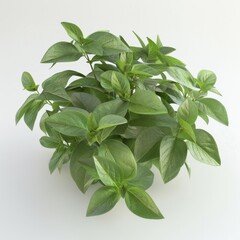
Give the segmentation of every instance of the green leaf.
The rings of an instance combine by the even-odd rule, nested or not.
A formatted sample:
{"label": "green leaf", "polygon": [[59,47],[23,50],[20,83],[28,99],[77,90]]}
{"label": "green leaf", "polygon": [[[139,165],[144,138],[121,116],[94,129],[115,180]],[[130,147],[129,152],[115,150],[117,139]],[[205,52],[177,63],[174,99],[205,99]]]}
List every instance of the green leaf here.
{"label": "green leaf", "polygon": [[38,100],[33,101],[32,103],[27,110],[24,115],[24,120],[27,126],[32,130],[33,130],[34,125],[39,111],[40,111],[45,104],[44,101]]}
{"label": "green leaf", "polygon": [[147,56],[147,50],[140,47],[136,47],[132,46],[129,48],[132,50],[133,54],[133,59],[137,61],[138,59],[139,61],[140,57],[143,62],[147,62],[148,61]]}
{"label": "green leaf", "polygon": [[98,81],[94,78],[86,77],[82,77],[84,78],[78,79],[69,84],[67,88],[68,90],[72,90],[78,88],[86,88],[95,89],[100,91],[104,91],[103,90],[99,82],[100,81]]}
{"label": "green leaf", "polygon": [[199,90],[198,88],[194,87],[193,82],[194,84],[194,80],[191,74],[186,70],[179,67],[168,67],[167,70],[168,74],[173,78],[173,80],[179,83],[184,86],[185,86],[193,90]]}
{"label": "green leaf", "polygon": [[171,180],[176,177],[180,170],[180,169],[185,162],[187,154],[187,147],[184,141],[175,137],[171,136],[165,136],[162,140],[160,146],[160,171],[162,178],[165,184]]}
{"label": "green leaf", "polygon": [[177,66],[184,67],[187,65],[178,59],[171,56],[165,56],[164,58],[165,62],[169,65],[167,66]]}
{"label": "green leaf", "polygon": [[127,182],[129,186],[130,185],[136,186],[145,190],[147,190],[150,186],[151,188],[152,182],[153,184],[154,174],[148,168],[144,166],[138,165],[137,170],[137,174],[135,178]]}
{"label": "green leaf", "polygon": [[198,110],[198,114],[205,122],[207,125],[209,123],[209,119],[206,113],[205,113],[200,110]]}
{"label": "green leaf", "polygon": [[130,94],[130,85],[129,81],[122,73],[115,71],[107,71],[103,73],[102,73],[100,78],[102,87],[106,89],[106,90],[110,92],[114,90],[120,96],[128,98]]}
{"label": "green leaf", "polygon": [[49,136],[60,140],[61,142],[62,140],[62,136],[55,130],[46,123],[46,119],[50,116],[56,113],[57,112],[53,113],[47,110],[42,116],[40,120],[40,128],[45,134]]}
{"label": "green leaf", "polygon": [[217,145],[213,137],[207,132],[201,129],[198,129],[195,131],[196,135],[196,141],[195,143],[190,141],[187,142],[187,145],[190,152],[193,157],[197,160],[210,165],[214,165],[217,166],[221,164],[220,156],[219,155]]}
{"label": "green leaf", "polygon": [[94,181],[94,180],[98,179],[98,175],[96,170],[95,167],[93,156],[95,150],[95,146],[90,146],[85,142],[80,142],[75,148],[71,156],[70,163],[70,167],[71,175],[76,184],[81,191],[81,192],[85,193],[89,187]]}
{"label": "green leaf", "polygon": [[98,130],[97,138],[99,143],[103,142],[104,140],[108,138],[116,127],[117,126],[115,126],[111,127],[102,129],[99,131]]}
{"label": "green leaf", "polygon": [[184,100],[184,99],[182,95],[181,94],[181,93],[177,87],[178,86],[176,86],[172,84],[165,85],[165,83],[163,86],[163,83],[161,87],[161,85],[159,86],[161,90],[161,92],[165,93],[170,99],[172,99],[173,102],[178,104],[179,106]]}
{"label": "green leaf", "polygon": [[161,64],[156,64],[143,63],[139,64],[136,64],[132,66],[131,73],[135,75],[139,75],[148,77],[155,76],[159,75],[159,74],[165,70],[166,70],[166,68],[165,66]]}
{"label": "green leaf", "polygon": [[119,38],[108,32],[100,31],[92,34],[87,37],[86,40],[87,40],[83,47],[86,52],[102,56],[106,56],[118,54],[122,52],[131,52],[131,51]]}
{"label": "green leaf", "polygon": [[111,210],[116,204],[119,200],[121,196],[118,189],[115,187],[105,186],[103,187],[102,187],[96,191],[94,193],[91,198],[90,202],[88,206],[87,212],[87,216],[93,216],[103,214]]}
{"label": "green leaf", "polygon": [[53,173],[54,171],[64,159],[66,156],[67,158],[67,148],[63,147],[61,147],[57,149],[56,150],[53,154],[49,162],[49,169],[50,173]]}
{"label": "green leaf", "polygon": [[124,124],[127,123],[127,120],[124,118],[118,115],[110,114],[108,115],[107,115],[101,118],[99,122],[98,130],[111,127]]}
{"label": "green leaf", "polygon": [[46,119],[46,123],[54,129],[59,132],[68,136],[85,136],[87,132],[87,120],[88,116],[82,112],[80,111],[74,110],[70,110],[68,111],[63,111],[55,114]]}
{"label": "green leaf", "polygon": [[148,60],[151,61],[155,61],[160,58],[158,57],[162,54],[160,54],[160,49],[158,45],[153,41],[149,38],[147,38],[148,42]]}
{"label": "green leaf", "polygon": [[127,46],[130,47],[129,45],[123,37],[123,36],[120,35],[119,37],[122,42]]}
{"label": "green leaf", "polygon": [[[118,55],[114,55],[109,57],[104,57],[98,56],[99,59],[97,60],[95,59],[94,61],[100,61],[102,62],[94,65],[94,69],[97,71],[119,71],[118,68],[111,64],[107,64],[107,63],[103,61],[117,62],[118,61],[117,58],[118,60]],[[99,73],[100,75],[100,72]]]}
{"label": "green leaf", "polygon": [[119,125],[115,127],[114,128],[114,129],[110,135],[113,136],[117,137],[115,138],[120,137],[120,135],[125,134],[126,130],[127,129],[129,125],[126,123],[125,124]]}
{"label": "green leaf", "polygon": [[75,46],[70,43],[66,42],[58,42],[49,48],[43,57],[41,61],[41,63],[51,63],[64,62],[68,62],[77,61],[82,55],[82,53],[78,51],[78,50]]}
{"label": "green leaf", "polygon": [[122,173],[122,178],[126,180],[135,177],[137,169],[136,161],[131,151],[128,147],[128,146],[121,142],[117,140],[111,139],[107,139],[109,140],[106,140],[100,145],[98,153],[98,156],[106,158],[110,160],[115,163],[118,166]]}
{"label": "green leaf", "polygon": [[59,147],[60,143],[61,144],[63,143],[59,141],[59,139],[51,137],[45,136],[44,136],[40,138],[40,141],[41,145],[47,148],[55,148]]}
{"label": "green leaf", "polygon": [[138,34],[133,31],[134,34],[137,38],[143,49],[144,48],[146,47],[143,41],[139,36]]}
{"label": "green leaf", "polygon": [[[163,45],[159,36],[160,35],[157,35],[157,39],[156,44],[160,49],[161,47],[162,49]],[[175,49],[174,48],[174,50],[175,50]]]}
{"label": "green leaf", "polygon": [[122,74],[117,72],[113,72],[111,79],[111,83],[113,88],[117,94],[125,98],[129,98],[131,92],[130,85],[130,84],[127,78]]}
{"label": "green leaf", "polygon": [[190,179],[191,175],[191,169],[187,162],[185,162],[185,166],[187,170],[189,177]]}
{"label": "green leaf", "polygon": [[198,73],[198,77],[197,75],[198,80],[202,82],[203,84],[201,88],[203,91],[207,91],[213,88],[216,82],[217,78],[215,74],[211,71],[207,70],[202,70]]}
{"label": "green leaf", "polygon": [[167,114],[151,115],[143,115],[131,113],[130,116],[131,116],[129,124],[133,126],[137,126],[150,127],[154,126],[159,127],[176,127],[177,125],[177,123],[175,119],[171,117]]}
{"label": "green leaf", "polygon": [[15,119],[16,124],[17,124],[29,108],[32,104],[34,100],[38,97],[38,94],[31,94],[26,100],[23,104],[19,109],[16,114]]}
{"label": "green leaf", "polygon": [[114,162],[105,157],[99,156],[94,156],[94,160],[98,175],[103,184],[107,186],[117,186],[119,185],[117,184],[122,182],[122,173],[118,165]]}
{"label": "green leaf", "polygon": [[111,114],[115,114],[123,117],[126,115],[128,107],[128,103],[123,101],[119,99],[115,99],[107,102],[102,103],[95,108],[93,112],[93,113],[95,117],[97,122],[99,122],[101,118],[105,116],[106,115]]}
{"label": "green leaf", "polygon": [[173,118],[177,117],[176,116],[176,112],[172,105],[162,97],[162,101],[168,112],[169,116],[171,116]]}
{"label": "green leaf", "polygon": [[218,101],[218,100],[210,98],[204,98],[198,100],[198,106],[201,111],[205,113],[209,116],[221,123],[225,125],[228,125],[228,118],[226,110],[223,104]]}
{"label": "green leaf", "polygon": [[154,127],[147,127],[149,128],[144,128],[138,135],[136,138],[134,150],[134,154],[136,158],[137,161],[141,162],[148,161],[155,158],[159,158],[159,148],[161,139],[163,138],[166,133],[164,132],[164,128]]}
{"label": "green leaf", "polygon": [[176,50],[175,48],[163,46],[161,47],[160,48],[160,52],[165,55],[170,53]]}
{"label": "green leaf", "polygon": [[42,99],[55,100],[66,101],[71,102],[71,99],[65,89],[66,86],[70,78],[74,76],[84,76],[80,73],[75,71],[70,70],[66,70],[55,74],[46,80],[42,83],[43,91],[40,96]]}
{"label": "green leaf", "polygon": [[61,23],[64,28],[70,37],[74,40],[81,43],[83,38],[83,34],[79,27],[72,23],[64,22]]}
{"label": "green leaf", "polygon": [[47,134],[46,126],[45,119],[49,117],[47,116],[49,116],[47,111],[45,111],[41,117],[40,119],[39,126],[42,131],[46,134]]}
{"label": "green leaf", "polygon": [[110,70],[108,71],[103,72],[100,76],[100,81],[101,85],[106,91],[111,92],[113,91],[113,86],[112,88],[111,80],[113,72],[113,71]]}
{"label": "green leaf", "polygon": [[179,119],[179,123],[182,129],[191,139],[192,140],[195,142],[196,142],[196,138],[194,130],[192,126],[187,122],[182,119]]}
{"label": "green leaf", "polygon": [[87,126],[90,132],[91,131],[92,131],[97,129],[98,125],[94,116],[93,113],[90,113],[87,121]]}
{"label": "green leaf", "polygon": [[[124,133],[121,134],[122,137],[126,139],[126,140],[131,139],[135,140],[135,139],[143,128],[141,127],[132,126],[128,125],[127,128],[126,127]],[[127,145],[129,144],[126,144],[126,141],[125,144]],[[131,150],[133,150],[132,147]]]}
{"label": "green leaf", "polygon": [[22,82],[22,84],[24,88],[25,89],[29,91],[35,91],[39,88],[38,87],[35,83],[30,73],[26,72],[23,72],[21,80]]}
{"label": "green leaf", "polygon": [[220,96],[222,96],[222,94],[214,87],[209,90],[209,91]]}
{"label": "green leaf", "polygon": [[[84,75],[78,72],[71,70],[67,70],[60,72],[56,73],[47,79],[42,83],[42,86],[44,90],[48,90],[52,92],[56,86],[62,86],[60,87],[65,88],[70,78],[74,76],[81,76],[83,77]],[[53,88],[52,86],[53,84]]]}
{"label": "green leaf", "polygon": [[186,99],[180,106],[178,109],[177,114],[178,119],[181,119],[187,122],[191,125],[194,124],[198,116],[198,108],[196,104],[191,100],[190,99]]}
{"label": "green leaf", "polygon": [[164,105],[156,94],[149,90],[143,90],[137,89],[135,93],[131,96],[130,100],[129,111],[139,114],[141,114],[154,115],[167,113],[167,110]]}
{"label": "green leaf", "polygon": [[160,219],[164,218],[163,216],[156,205],[152,199],[145,191],[140,188],[134,187],[132,187],[127,189],[125,196],[125,200],[126,204],[130,211],[131,211],[135,214],[141,217],[149,219]]}
{"label": "green leaf", "polygon": [[46,89],[48,90],[43,90],[43,92],[39,95],[39,99],[44,100],[48,100],[59,101],[67,103],[71,103],[71,99],[68,94],[65,90],[64,88],[59,85],[55,84],[51,85],[51,88]]}
{"label": "green leaf", "polygon": [[124,52],[120,54],[120,57],[119,61],[116,62],[117,66],[120,67],[121,71],[124,72],[130,68],[131,68],[131,66],[133,62],[133,54],[132,52],[128,53]]}
{"label": "green leaf", "polygon": [[94,111],[95,108],[101,103],[99,99],[95,96],[91,94],[83,92],[75,92],[70,96],[72,101],[73,105],[74,106],[85,109],[86,111],[90,112]]}

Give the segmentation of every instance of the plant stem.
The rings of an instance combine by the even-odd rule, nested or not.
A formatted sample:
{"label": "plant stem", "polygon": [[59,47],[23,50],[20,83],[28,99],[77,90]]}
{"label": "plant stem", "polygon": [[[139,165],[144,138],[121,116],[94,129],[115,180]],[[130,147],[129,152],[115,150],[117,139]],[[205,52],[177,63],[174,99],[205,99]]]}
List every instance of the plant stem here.
{"label": "plant stem", "polygon": [[94,70],[93,66],[89,57],[87,53],[85,52],[84,51],[84,56],[89,64],[95,79],[96,79],[98,82],[97,77]]}
{"label": "plant stem", "polygon": [[[53,107],[53,105],[50,101],[50,100],[47,99],[45,93],[43,93],[44,96],[47,103]],[[40,96],[40,93],[37,89],[36,91]]]}
{"label": "plant stem", "polygon": [[[52,108],[53,110],[54,108],[54,107],[51,101],[47,99],[47,98],[44,92],[41,93],[44,95],[46,101]],[[59,111],[63,111],[62,110],[59,106],[58,109]],[[37,89],[36,91],[40,96],[40,93]]]}

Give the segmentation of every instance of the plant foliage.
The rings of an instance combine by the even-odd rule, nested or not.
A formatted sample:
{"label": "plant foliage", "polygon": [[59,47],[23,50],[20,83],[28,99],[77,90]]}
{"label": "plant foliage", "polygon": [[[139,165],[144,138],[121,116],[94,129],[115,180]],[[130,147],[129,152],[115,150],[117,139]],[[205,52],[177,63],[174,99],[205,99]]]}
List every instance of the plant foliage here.
{"label": "plant foliage", "polygon": [[156,42],[148,38],[146,43],[134,32],[141,46],[131,46],[122,37],[118,37],[106,31],[99,31],[85,37],[79,27],[71,23],[63,22],[62,25],[71,39],[69,42],[59,42],[50,47],[44,55],[41,62],[55,64],[61,62],[73,62],[83,58],[89,66],[90,71],[85,73],[74,70],[67,70],[56,73],[43,82],[40,90],[30,73],[24,72],[22,76],[22,84],[25,89],[32,93],[19,109],[16,115],[16,124],[23,117],[28,127],[32,130],[39,111],[46,105],[46,109],[41,118],[40,127],[45,135],[39,141],[44,147],[55,149],[49,163],[49,169],[51,173],[56,169],[61,170],[62,166],[69,162],[70,170],[73,179],[80,190],[85,193],[91,185],[98,183],[100,187],[92,196],[87,211],[87,216],[99,215],[105,213],[114,207],[121,197],[125,199],[126,204],[130,211],[143,218],[160,219],[164,217],[146,191],[153,183],[154,174],[151,169],[156,167],[159,171],[165,184],[175,178],[183,166],[190,170],[186,161],[188,149],[194,159],[212,165],[220,165],[221,163],[216,142],[210,133],[196,127],[196,121],[200,116],[207,124],[210,117],[228,126],[228,117],[224,107],[217,99],[206,97],[209,92],[219,94],[215,87],[216,75],[210,70],[201,70],[196,78],[187,70],[183,62],[169,55],[175,49],[162,44],[158,36]]}

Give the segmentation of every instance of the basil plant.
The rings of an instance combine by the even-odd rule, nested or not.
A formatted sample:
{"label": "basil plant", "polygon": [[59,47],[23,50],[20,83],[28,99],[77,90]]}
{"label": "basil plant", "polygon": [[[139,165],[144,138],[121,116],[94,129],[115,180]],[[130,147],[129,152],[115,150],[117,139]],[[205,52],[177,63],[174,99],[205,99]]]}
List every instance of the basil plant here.
{"label": "basil plant", "polygon": [[69,42],[59,42],[50,47],[40,62],[54,64],[62,62],[71,62],[85,59],[90,71],[86,73],[76,70],[67,70],[56,73],[43,81],[40,89],[29,72],[24,72],[21,79],[24,89],[32,93],[21,106],[16,115],[16,124],[23,117],[27,126],[32,130],[39,111],[46,107],[40,120],[40,127],[44,134],[39,141],[44,147],[55,149],[48,165],[51,173],[56,169],[60,171],[65,163],[69,166],[72,177],[80,191],[85,193],[91,185],[97,184],[98,189],[92,195],[87,211],[87,216],[104,214],[113,208],[120,199],[124,199],[129,210],[140,217],[152,219],[160,219],[164,217],[152,199],[146,191],[152,184],[154,179],[153,168],[158,169],[164,183],[168,183],[177,176],[181,168],[185,166],[190,175],[190,169],[186,161],[188,150],[194,159],[210,165],[217,166],[221,164],[218,148],[213,136],[205,130],[196,128],[196,119],[201,118],[208,124],[210,117],[227,126],[228,118],[224,106],[216,99],[207,97],[208,93],[221,95],[215,87],[216,75],[210,70],[201,70],[195,78],[186,68],[183,62],[169,55],[176,49],[162,44],[159,37],[154,41],[148,37],[145,42],[134,32],[140,46],[133,46],[127,43],[122,36],[118,37],[106,31],[95,32],[85,37],[79,27],[71,23],[63,22],[62,25],[71,39]]}

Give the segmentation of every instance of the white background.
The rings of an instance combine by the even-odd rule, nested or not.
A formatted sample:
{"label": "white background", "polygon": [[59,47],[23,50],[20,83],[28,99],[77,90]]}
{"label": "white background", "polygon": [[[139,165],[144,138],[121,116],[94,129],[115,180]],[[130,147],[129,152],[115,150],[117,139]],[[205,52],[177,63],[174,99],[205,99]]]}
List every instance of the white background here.
{"label": "white background", "polygon": [[[240,111],[239,79],[240,31],[240,0],[164,0],[153,1],[129,0],[114,1],[50,0],[35,1],[31,0],[0,0],[0,96],[1,100],[0,121],[0,240],[55,240],[100,239],[113,240],[128,239],[137,240],[150,239],[179,240],[240,240],[240,161],[239,157]],[[72,67],[78,70],[88,70],[79,64],[60,64],[50,71],[48,65],[40,64],[40,59],[50,45],[58,41],[69,39],[60,25],[60,21],[69,21],[78,24],[86,35],[96,30],[107,29],[116,34],[124,35],[127,40],[133,44],[137,42],[131,31],[136,31],[142,38],[147,36],[155,38],[158,33],[164,43],[177,49],[173,55],[183,60],[194,75],[201,69],[210,69],[216,72],[218,78],[217,87],[223,94],[221,100],[228,110],[231,125],[227,128],[212,120],[207,128],[216,138],[222,159],[222,167],[211,167],[193,160],[189,154],[188,158],[192,169],[192,178],[188,178],[186,170],[183,169],[178,177],[165,186],[158,175],[149,192],[165,216],[165,220],[155,221],[141,219],[130,213],[122,200],[110,213],[98,217],[86,218],[85,213],[93,188],[85,196],[79,191],[71,179],[67,166],[60,176],[57,171],[51,176],[48,171],[48,161],[53,151],[41,148],[38,140],[42,135],[38,127],[32,132],[21,122],[16,128],[14,121],[15,112],[29,94],[21,89],[20,78],[23,71],[30,71],[39,84],[56,71]],[[199,122],[202,128],[203,123]]]}

